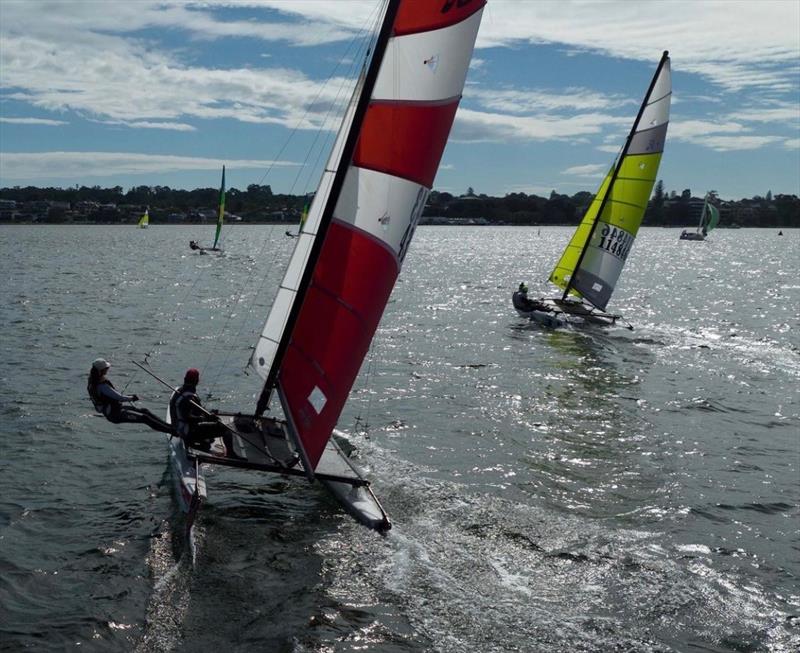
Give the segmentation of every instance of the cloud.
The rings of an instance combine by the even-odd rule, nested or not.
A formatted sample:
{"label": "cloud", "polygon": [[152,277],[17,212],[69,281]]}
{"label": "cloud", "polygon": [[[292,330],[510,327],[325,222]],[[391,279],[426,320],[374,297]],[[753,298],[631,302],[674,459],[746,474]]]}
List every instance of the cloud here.
{"label": "cloud", "polygon": [[288,161],[244,160],[223,160],[211,158],[142,154],[135,153],[91,152],[58,152],[24,153],[0,152],[0,175],[4,180],[30,180],[60,178],[69,178],[81,181],[91,177],[113,177],[128,174],[145,174],[205,170],[219,170],[224,163],[229,170],[254,168],[261,169],[278,166],[286,167],[299,165]]}
{"label": "cloud", "polygon": [[540,0],[536,2],[499,1],[488,5],[478,40],[478,47],[512,47],[520,43],[543,43],[562,44],[576,50],[639,61],[656,61],[662,49],[670,49],[676,70],[702,75],[712,83],[730,90],[738,90],[750,87],[769,88],[781,91],[796,87],[797,61],[799,54],[797,27],[800,22],[800,2],[778,0],[762,0],[758,2],[697,2],[693,0],[674,0],[667,4],[654,2],[634,3],[623,0],[596,2],[553,0]]}
{"label": "cloud", "polygon": [[764,136],[741,135],[737,136],[711,136],[706,139],[706,146],[719,152],[725,152],[741,150],[752,150],[761,148],[767,145],[785,140],[783,137],[775,136]]}
{"label": "cloud", "polygon": [[32,118],[33,117],[25,118],[0,117],[0,122],[4,123],[15,124],[34,125],[57,126],[70,124],[66,121],[63,121],[50,119]]}
{"label": "cloud", "polygon": [[613,109],[628,106],[638,106],[640,101],[613,94],[602,94],[586,89],[569,87],[559,91],[507,89],[470,89],[466,96],[470,101],[474,101],[483,107],[505,113],[522,114],[540,111],[550,112],[555,111],[595,111]]}
{"label": "cloud", "polygon": [[587,164],[568,168],[562,171],[560,174],[595,178],[604,176],[608,172],[609,164],[605,163],[600,164]]}
{"label": "cloud", "polygon": [[800,138],[789,139],[785,140],[783,144],[784,148],[791,150],[800,150]]}
{"label": "cloud", "polygon": [[618,117],[596,113],[590,113],[569,117],[543,115],[539,116],[516,116],[497,113],[484,112],[461,108],[458,112],[451,137],[452,141],[482,142],[508,142],[531,141],[574,140],[590,135],[600,134],[605,126],[612,125],[630,124],[631,117]]}

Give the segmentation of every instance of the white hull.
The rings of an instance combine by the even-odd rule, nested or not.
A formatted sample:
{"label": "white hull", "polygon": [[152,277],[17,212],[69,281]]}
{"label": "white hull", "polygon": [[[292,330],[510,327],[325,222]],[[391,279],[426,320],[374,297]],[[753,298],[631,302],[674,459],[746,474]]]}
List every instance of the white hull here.
{"label": "white hull", "polygon": [[[187,529],[191,529],[194,516],[207,497],[206,483],[202,472],[205,465],[214,464],[302,477],[308,477],[285,438],[284,423],[264,418],[259,424],[261,429],[255,429],[250,416],[221,415],[223,421],[234,429],[233,447],[238,458],[227,457],[222,438],[215,440],[209,452],[186,447],[180,438],[174,437],[169,440],[170,460],[180,509],[188,515]],[[385,512],[360,473],[331,437],[315,472],[316,477],[334,496],[351,516],[364,525],[382,532],[389,530],[391,525]],[[335,431],[335,436],[344,437],[341,433]]]}

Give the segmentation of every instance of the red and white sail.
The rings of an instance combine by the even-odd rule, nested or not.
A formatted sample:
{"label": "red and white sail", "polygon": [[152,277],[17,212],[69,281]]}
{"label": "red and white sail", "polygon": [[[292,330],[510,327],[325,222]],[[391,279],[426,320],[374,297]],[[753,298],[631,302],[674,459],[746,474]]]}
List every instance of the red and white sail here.
{"label": "red and white sail", "polygon": [[[389,37],[383,50],[376,49],[377,76],[368,89],[361,79],[347,113],[302,233],[252,359],[252,366],[270,383],[271,377],[307,465],[314,470],[340,415],[381,318],[431,188],[461,96],[483,10],[485,0],[393,0],[387,10]],[[360,93],[370,93],[365,113],[359,115],[356,99]],[[354,150],[348,159],[345,145],[352,130],[358,130]],[[341,166],[348,167],[338,188],[335,178]],[[309,284],[303,284],[307,265],[314,265]],[[336,203],[327,219],[325,207],[331,199]]]}

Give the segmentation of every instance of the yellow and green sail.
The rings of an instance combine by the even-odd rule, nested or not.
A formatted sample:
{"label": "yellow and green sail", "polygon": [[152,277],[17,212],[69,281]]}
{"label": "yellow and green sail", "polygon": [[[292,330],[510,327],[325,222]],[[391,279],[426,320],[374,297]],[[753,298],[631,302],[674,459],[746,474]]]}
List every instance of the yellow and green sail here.
{"label": "yellow and green sail", "polygon": [[218,244],[224,218],[225,208],[225,167],[223,164],[222,177],[219,195],[219,204],[218,217],[216,231],[212,249],[216,249]]}
{"label": "yellow and green sail", "polygon": [[643,219],[659,167],[667,131],[671,94],[670,60],[665,51],[623,150],[601,184],[595,197],[549,278],[551,282],[564,289],[564,298],[571,293],[586,300],[601,310],[605,310]]}
{"label": "yellow and green sail", "polygon": [[140,219],[137,224],[138,224],[139,228],[147,228],[149,225],[149,207],[148,207]]}

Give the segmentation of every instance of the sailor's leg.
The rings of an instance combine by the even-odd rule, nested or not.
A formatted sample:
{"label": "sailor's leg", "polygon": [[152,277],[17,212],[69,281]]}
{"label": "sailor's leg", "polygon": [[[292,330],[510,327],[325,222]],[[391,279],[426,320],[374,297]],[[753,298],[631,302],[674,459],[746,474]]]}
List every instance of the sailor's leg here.
{"label": "sailor's leg", "polygon": [[130,407],[122,407],[116,416],[115,422],[120,423],[124,422],[131,423],[142,423],[157,431],[172,434],[173,430],[171,426],[159,418],[149,410]]}

